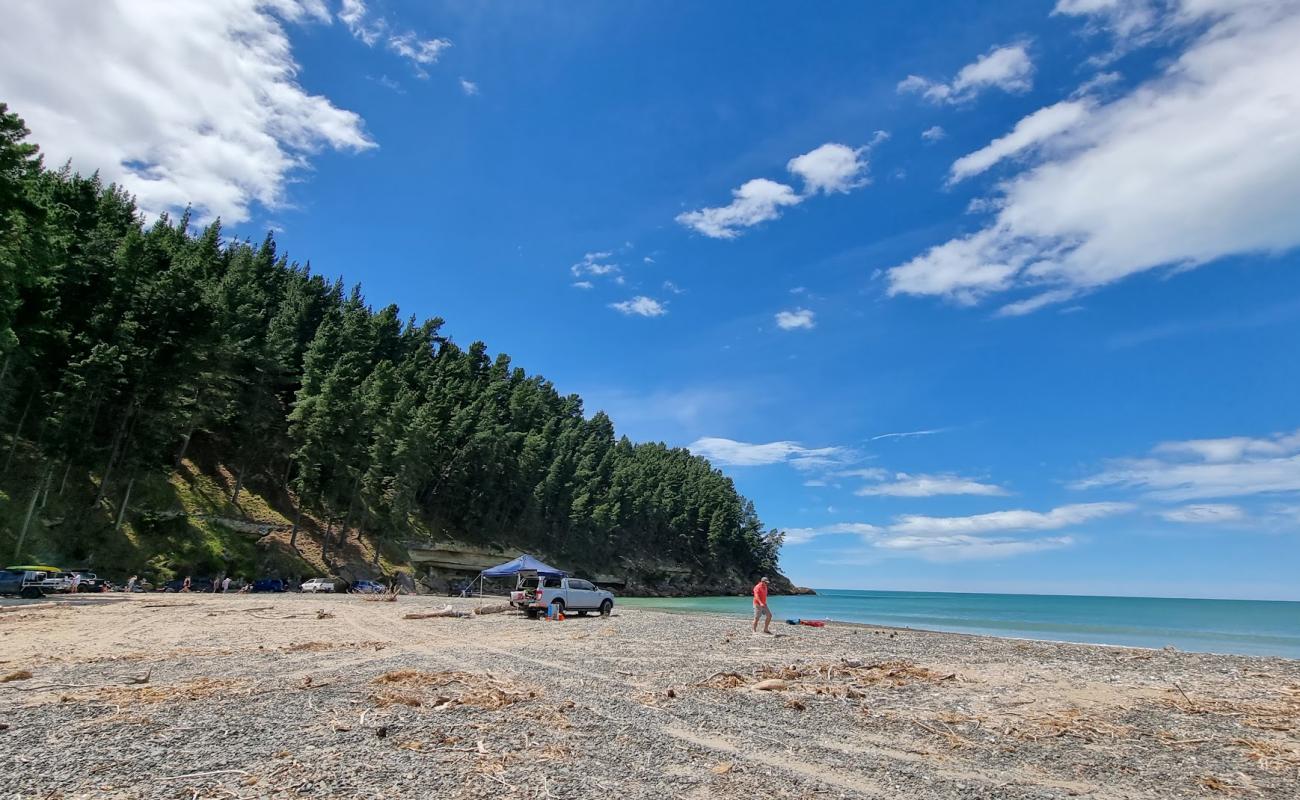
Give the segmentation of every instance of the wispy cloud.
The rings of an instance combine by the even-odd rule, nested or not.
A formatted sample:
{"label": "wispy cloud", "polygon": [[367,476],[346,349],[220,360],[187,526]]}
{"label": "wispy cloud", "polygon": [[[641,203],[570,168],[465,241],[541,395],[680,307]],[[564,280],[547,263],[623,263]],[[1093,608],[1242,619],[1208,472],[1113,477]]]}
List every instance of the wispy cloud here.
{"label": "wispy cloud", "polygon": [[900,93],[918,93],[933,103],[961,103],[970,101],[987,89],[997,88],[1010,92],[1024,92],[1032,87],[1033,64],[1024,44],[1014,44],[995,48],[961,69],[955,78],[949,82],[936,81],[915,75],[910,75],[898,84],[897,89]]}
{"label": "wispy cloud", "polygon": [[702,437],[688,446],[689,450],[718,464],[728,466],[762,466],[783,463],[788,463],[800,469],[810,469],[837,463],[847,455],[847,450],[837,447],[807,448],[794,441],[781,441],[765,443],[748,443],[720,437]]}
{"label": "wispy cloud", "polygon": [[927,142],[934,142],[942,140],[946,137],[946,131],[940,126],[936,125],[927,129],[921,133],[921,138]]}
{"label": "wispy cloud", "polygon": [[881,434],[870,437],[868,441],[873,441],[896,438],[906,438],[933,435],[946,432],[951,429],[947,428],[940,428],[938,429],[928,429],[912,431],[897,432],[893,432]]}
{"label": "wispy cloud", "polygon": [[1143,490],[1152,498],[1169,501],[1182,501],[1255,495],[1300,493],[1300,430],[1263,437],[1240,436],[1167,442],[1157,445],[1146,458],[1114,460],[1104,471],[1074,483],[1074,488],[1123,487]]}
{"label": "wispy cloud", "polygon": [[477,83],[460,76],[459,83],[464,94],[468,96],[475,96],[479,94],[480,90]]}
{"label": "wispy cloud", "polygon": [[1168,521],[1195,524],[1215,524],[1238,521],[1245,519],[1246,513],[1240,506],[1229,504],[1199,504],[1185,506],[1160,512],[1160,516]]}
{"label": "wispy cloud", "polygon": [[1070,100],[1040,109],[1017,122],[1012,131],[978,150],[960,158],[952,164],[948,182],[952,184],[986,171],[1001,161],[1038,145],[1069,130],[1083,121],[1090,112],[1091,102],[1084,100]]}
{"label": "wispy cloud", "polygon": [[776,325],[783,330],[805,329],[809,330],[815,327],[815,312],[802,308],[795,309],[778,312],[775,316]]}
{"label": "wispy cloud", "polygon": [[1132,511],[1136,507],[1126,503],[1093,503],[1061,506],[1046,512],[1014,510],[962,517],[937,517],[906,515],[898,517],[889,525],[879,526],[867,523],[840,523],[812,528],[796,528],[793,536],[787,535],[787,544],[798,545],[827,534],[848,533],[857,534],[873,549],[902,554],[911,554],[928,560],[945,561],[1003,558],[1071,546],[1077,541],[1073,535],[1027,536],[1023,534],[1057,530]]}
{"label": "wispy cloud", "polygon": [[337,17],[358,40],[369,46],[382,42],[389,51],[408,61],[413,67],[417,75],[422,78],[429,77],[423,68],[437,62],[444,51],[452,46],[452,42],[445,38],[424,38],[413,31],[395,28],[385,17],[372,15],[363,0],[343,0]]}
{"label": "wispy cloud", "polygon": [[855,494],[863,496],[923,497],[955,495],[1003,496],[1009,493],[1003,487],[951,474],[909,474],[900,472],[887,482],[870,485],[858,489]]}
{"label": "wispy cloud", "polygon": [[725,206],[709,207],[682,213],[675,218],[681,224],[711,238],[726,239],[736,238],[746,229],[780,217],[783,209],[797,205],[817,194],[846,193],[869,183],[867,154],[873,146],[888,136],[883,132],[878,132],[869,144],[855,148],[837,143],[827,143],[809,152],[793,158],[786,165],[788,171],[803,182],[802,194],[791,186],[764,178],[756,178],[746,182],[732,192],[732,201]]}

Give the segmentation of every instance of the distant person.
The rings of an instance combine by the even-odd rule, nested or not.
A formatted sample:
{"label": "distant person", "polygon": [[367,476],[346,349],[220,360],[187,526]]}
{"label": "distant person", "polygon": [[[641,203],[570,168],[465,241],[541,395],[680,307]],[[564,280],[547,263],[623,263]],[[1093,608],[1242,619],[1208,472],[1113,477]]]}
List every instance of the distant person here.
{"label": "distant person", "polygon": [[230,576],[226,576],[222,581],[221,585],[221,589],[222,593],[228,592],[231,582]]}
{"label": "distant person", "polygon": [[81,581],[81,575],[78,573],[73,573],[71,577],[71,581],[69,589],[69,592],[75,594],[79,592],[79,588]]}
{"label": "distant person", "polygon": [[765,575],[752,589],[754,613],[752,628],[754,633],[758,633],[758,624],[760,617],[765,617],[763,633],[771,635],[770,627],[773,616],[767,603],[769,580]]}
{"label": "distant person", "polygon": [[183,582],[181,590],[183,592],[190,592],[191,590],[192,580],[190,576],[186,576]]}
{"label": "distant person", "polygon": [[126,591],[129,593],[134,592],[135,586],[137,582],[138,578],[135,574],[129,577],[126,586]]}

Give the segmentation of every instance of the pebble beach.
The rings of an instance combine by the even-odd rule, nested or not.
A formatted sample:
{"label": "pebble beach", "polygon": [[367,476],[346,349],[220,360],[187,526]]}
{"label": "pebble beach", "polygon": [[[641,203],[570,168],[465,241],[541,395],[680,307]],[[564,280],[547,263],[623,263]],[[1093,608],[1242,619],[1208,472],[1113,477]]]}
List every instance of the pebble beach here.
{"label": "pebble beach", "polygon": [[449,604],[462,611],[495,601],[406,596],[387,602],[343,595],[134,595],[0,603],[0,798],[603,798],[1164,798],[1209,797],[1295,798],[1300,784],[1300,661],[1030,641],[863,626],[773,626],[774,636],[751,635],[748,622],[726,617],[616,607],[613,617],[574,616],[562,622],[530,621],[515,613],[417,618]]}

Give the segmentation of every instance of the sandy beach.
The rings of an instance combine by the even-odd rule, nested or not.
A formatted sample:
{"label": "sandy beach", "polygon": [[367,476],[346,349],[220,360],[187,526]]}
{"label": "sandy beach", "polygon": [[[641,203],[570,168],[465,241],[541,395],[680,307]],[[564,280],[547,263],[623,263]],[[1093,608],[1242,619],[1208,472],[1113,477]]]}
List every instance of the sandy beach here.
{"label": "sandy beach", "polygon": [[405,619],[447,604],[470,609],[481,601],[406,596],[392,603],[338,595],[117,595],[0,609],[0,797],[85,798],[353,797],[508,798],[1146,798],[1223,797],[1295,798],[1300,781],[1300,661],[1034,642],[855,626],[813,629],[775,624],[776,637],[752,636],[744,619],[632,609],[552,623],[503,614],[466,618]]}

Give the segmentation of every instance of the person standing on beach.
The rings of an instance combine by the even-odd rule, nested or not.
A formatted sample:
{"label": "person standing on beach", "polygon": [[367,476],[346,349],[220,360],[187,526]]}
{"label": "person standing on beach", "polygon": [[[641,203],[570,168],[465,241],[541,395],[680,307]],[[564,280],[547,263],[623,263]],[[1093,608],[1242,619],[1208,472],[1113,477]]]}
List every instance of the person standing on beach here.
{"label": "person standing on beach", "polygon": [[221,593],[228,593],[231,581],[230,577],[227,576],[223,578],[221,585]]}
{"label": "person standing on beach", "polygon": [[770,627],[773,615],[768,607],[767,602],[769,579],[765,576],[752,588],[754,613],[752,628],[754,633],[758,633],[758,624],[760,617],[765,617],[763,633],[771,635]]}

